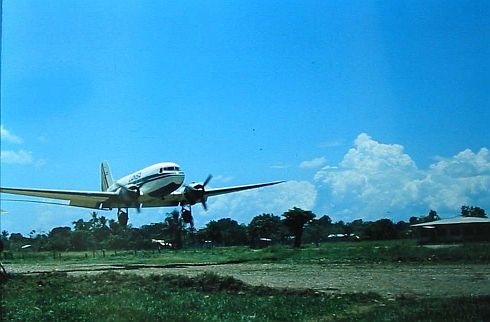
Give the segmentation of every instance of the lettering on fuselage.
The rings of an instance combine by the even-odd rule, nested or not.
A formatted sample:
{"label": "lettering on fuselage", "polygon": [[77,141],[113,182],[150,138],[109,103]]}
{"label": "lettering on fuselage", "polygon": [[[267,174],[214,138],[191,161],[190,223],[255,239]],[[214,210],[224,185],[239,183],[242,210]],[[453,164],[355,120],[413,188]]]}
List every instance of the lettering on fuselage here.
{"label": "lettering on fuselage", "polygon": [[131,183],[141,178],[141,172],[139,172],[131,176],[128,182]]}

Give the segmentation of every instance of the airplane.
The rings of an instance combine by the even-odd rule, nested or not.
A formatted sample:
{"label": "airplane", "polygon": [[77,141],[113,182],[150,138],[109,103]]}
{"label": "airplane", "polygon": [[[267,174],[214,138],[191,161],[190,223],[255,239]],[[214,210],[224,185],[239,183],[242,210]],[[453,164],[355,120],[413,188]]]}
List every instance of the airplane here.
{"label": "airplane", "polygon": [[281,181],[209,189],[205,189],[213,176],[209,175],[204,182],[184,185],[185,175],[178,164],[171,162],[163,162],[152,165],[114,181],[108,164],[105,160],[101,164],[101,191],[58,190],[48,189],[12,188],[0,187],[0,192],[5,193],[69,201],[68,204],[44,201],[11,199],[2,199],[6,201],[18,201],[53,204],[103,210],[118,209],[118,221],[123,227],[127,227],[128,217],[128,208],[135,208],[139,213],[141,208],[152,207],[171,207],[181,206],[181,214],[184,222],[193,225],[193,220],[190,207],[200,202],[206,211],[208,197],[274,185],[285,182]]}

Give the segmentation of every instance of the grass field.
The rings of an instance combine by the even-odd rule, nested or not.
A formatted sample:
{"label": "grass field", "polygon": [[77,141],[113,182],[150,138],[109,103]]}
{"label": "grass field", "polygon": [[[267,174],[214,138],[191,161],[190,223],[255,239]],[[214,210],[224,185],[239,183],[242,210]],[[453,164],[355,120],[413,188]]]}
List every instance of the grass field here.
{"label": "grass field", "polygon": [[[105,273],[68,275],[64,273],[14,275],[1,285],[1,318],[6,321],[490,321],[490,294],[446,297],[401,294],[390,297],[371,292],[339,293],[330,294],[306,289],[291,289],[249,285],[235,278],[208,272],[195,276],[122,274],[109,271]],[[141,263],[163,265],[181,263],[246,263],[253,266],[266,263],[277,263],[296,269],[302,265],[326,267],[336,263],[357,267],[361,264],[381,266],[402,263],[419,266],[475,263],[483,267],[490,262],[490,252],[488,244],[475,244],[444,248],[430,248],[417,246],[413,241],[393,241],[387,242],[333,243],[318,247],[308,246],[298,250],[283,246],[254,250],[244,247],[236,247],[155,252],[149,251],[106,252],[105,257],[99,252],[69,252],[60,254],[46,253],[14,253],[5,261],[12,265],[29,264],[58,267],[68,264],[136,264]]]}
{"label": "grass field", "polygon": [[56,265],[61,262],[66,263],[125,263],[132,264],[136,263],[159,264],[196,263],[265,262],[300,263],[322,264],[327,263],[379,263],[398,262],[435,263],[439,262],[448,263],[460,262],[473,263],[490,263],[490,249],[487,244],[467,244],[450,247],[432,248],[418,245],[412,240],[399,240],[395,241],[375,242],[358,242],[323,243],[318,247],[308,245],[298,250],[287,246],[275,246],[262,249],[251,249],[247,247],[219,247],[208,249],[163,250],[159,252],[150,250],[128,251],[116,251],[58,252],[6,252],[3,263],[39,263]]}
{"label": "grass field", "polygon": [[360,294],[328,295],[306,290],[298,291],[249,286],[238,280],[208,273],[192,278],[170,275],[143,277],[135,275],[108,272],[92,276],[69,276],[65,274],[52,274],[14,277],[2,286],[2,318],[7,321],[487,321],[490,317],[490,296],[454,298],[418,298],[402,297],[392,300],[387,300],[374,293]]}

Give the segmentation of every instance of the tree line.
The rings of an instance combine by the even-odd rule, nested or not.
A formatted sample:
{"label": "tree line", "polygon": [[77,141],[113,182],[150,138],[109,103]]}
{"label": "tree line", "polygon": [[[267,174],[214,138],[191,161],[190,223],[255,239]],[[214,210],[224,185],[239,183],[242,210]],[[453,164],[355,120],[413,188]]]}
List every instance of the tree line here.
{"label": "tree line", "polygon": [[[300,247],[302,243],[319,243],[335,240],[383,240],[413,238],[409,225],[428,222],[440,219],[436,211],[430,210],[426,217],[410,217],[409,222],[401,221],[395,223],[387,218],[374,221],[365,221],[358,219],[348,223],[340,221],[334,223],[329,216],[325,215],[318,218],[315,213],[295,207],[278,216],[271,214],[262,214],[254,217],[248,225],[241,224],[230,218],[209,221],[204,228],[196,229],[185,222],[177,210],[167,213],[162,222],[145,225],[139,228],[124,227],[114,220],[93,212],[89,221],[81,219],[73,222],[73,227],[56,227],[46,234],[33,231],[27,236],[17,233],[10,234],[6,231],[2,231],[1,240],[5,249],[18,250],[27,248],[39,251],[85,251],[89,250],[152,249],[166,247],[177,249],[187,247],[248,245],[252,247],[261,247],[276,244],[291,244],[295,247]],[[461,206],[461,216],[487,217],[485,211],[479,207]]]}

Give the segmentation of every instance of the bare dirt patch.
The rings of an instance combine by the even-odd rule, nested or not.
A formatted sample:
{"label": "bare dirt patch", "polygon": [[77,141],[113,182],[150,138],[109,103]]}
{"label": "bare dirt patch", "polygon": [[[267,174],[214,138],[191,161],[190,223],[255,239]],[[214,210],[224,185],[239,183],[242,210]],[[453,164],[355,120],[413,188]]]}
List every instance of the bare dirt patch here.
{"label": "bare dirt patch", "polygon": [[162,274],[175,274],[189,276],[194,276],[206,272],[213,272],[223,276],[232,276],[252,285],[262,285],[285,288],[313,289],[322,292],[344,293],[361,292],[374,292],[389,297],[393,297],[401,295],[426,296],[439,296],[490,295],[490,266],[482,264],[459,265],[455,264],[420,265],[412,264],[365,264],[361,265],[347,264],[314,265],[282,264],[259,264],[241,263],[239,264],[193,264],[151,265],[140,264],[132,265],[79,264],[50,266],[46,265],[34,265],[12,264],[5,265],[8,272],[15,274],[36,274],[44,272],[66,272],[70,274],[95,274],[105,271],[129,272],[141,275]]}

